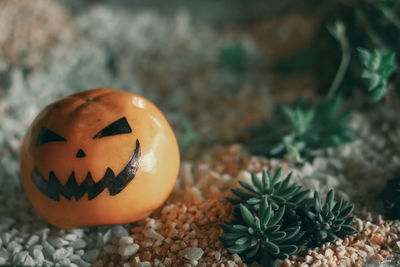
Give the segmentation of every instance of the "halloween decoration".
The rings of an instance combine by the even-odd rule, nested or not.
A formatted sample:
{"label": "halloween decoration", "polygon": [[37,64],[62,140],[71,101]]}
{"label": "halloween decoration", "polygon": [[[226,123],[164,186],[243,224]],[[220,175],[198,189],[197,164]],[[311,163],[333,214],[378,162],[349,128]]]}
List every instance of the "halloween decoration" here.
{"label": "halloween decoration", "polygon": [[95,89],[74,94],[47,106],[35,119],[24,137],[21,154],[22,183],[27,194],[34,207],[53,225],[64,228],[133,222],[145,218],[164,202],[174,186],[179,168],[179,150],[174,133],[162,113],[149,101],[137,95],[112,89]]}

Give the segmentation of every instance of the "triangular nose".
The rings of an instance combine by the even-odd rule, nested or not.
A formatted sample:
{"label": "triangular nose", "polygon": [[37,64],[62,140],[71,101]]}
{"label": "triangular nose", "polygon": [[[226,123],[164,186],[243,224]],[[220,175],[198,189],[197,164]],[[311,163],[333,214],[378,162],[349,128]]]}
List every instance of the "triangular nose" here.
{"label": "triangular nose", "polygon": [[77,158],[81,158],[86,157],[86,155],[82,149],[79,149],[79,150],[76,155]]}

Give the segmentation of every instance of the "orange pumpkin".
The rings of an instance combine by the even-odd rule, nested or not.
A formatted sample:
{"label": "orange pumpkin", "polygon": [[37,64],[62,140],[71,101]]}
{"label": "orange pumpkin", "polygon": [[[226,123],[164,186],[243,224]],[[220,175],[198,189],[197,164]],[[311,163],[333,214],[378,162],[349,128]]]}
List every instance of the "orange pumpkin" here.
{"label": "orange pumpkin", "polygon": [[22,184],[32,204],[49,223],[62,228],[127,223],[146,218],[166,200],[176,182],[180,161],[179,149],[173,131],[165,118],[158,108],[148,100],[140,96],[112,89],[95,89],[74,94],[47,106],[35,119],[29,128],[24,138],[21,153],[21,162]]}

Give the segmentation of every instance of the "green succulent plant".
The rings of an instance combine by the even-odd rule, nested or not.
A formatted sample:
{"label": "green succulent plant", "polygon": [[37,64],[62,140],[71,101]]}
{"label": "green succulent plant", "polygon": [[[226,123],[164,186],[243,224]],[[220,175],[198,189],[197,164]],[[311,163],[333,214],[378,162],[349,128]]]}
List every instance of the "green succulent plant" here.
{"label": "green succulent plant", "polygon": [[388,182],[386,187],[382,193],[382,196],[384,203],[386,211],[385,214],[387,218],[392,219],[400,219],[400,177],[395,177],[388,181]]}
{"label": "green succulent plant", "polygon": [[303,101],[299,101],[292,107],[285,105],[281,106],[280,113],[277,114],[276,120],[268,121],[261,125],[253,128],[249,130],[248,139],[245,143],[252,153],[270,156],[281,157],[287,153],[294,154],[293,151],[303,155],[307,148],[312,150],[334,146],[338,146],[343,143],[353,141],[354,139],[352,130],[348,124],[348,119],[351,114],[351,111],[339,112],[342,101],[341,96],[337,95],[327,99],[316,105],[310,105]]}
{"label": "green succulent plant", "polygon": [[249,209],[245,205],[239,204],[240,211],[243,221],[237,224],[225,223],[221,225],[224,232],[220,237],[221,242],[230,253],[238,253],[245,261],[250,262],[257,261],[268,267],[276,267],[275,259],[285,259],[290,255],[295,253],[306,243],[301,237],[305,234],[300,231],[300,226],[294,227],[282,228],[280,223],[285,212],[285,206],[281,206],[275,213],[265,197],[261,203],[257,214]]}
{"label": "green succulent plant", "polygon": [[266,199],[272,208],[275,210],[284,205],[290,208],[296,207],[302,203],[309,193],[309,190],[304,190],[302,186],[298,186],[290,183],[292,173],[288,174],[285,179],[281,182],[282,174],[282,168],[279,168],[275,175],[272,175],[270,171],[263,170],[261,180],[253,173],[251,174],[252,184],[242,181],[239,182],[243,189],[234,189],[230,190],[239,198],[235,198],[227,197],[228,201],[235,205],[242,204],[245,206],[259,210],[261,203]]}
{"label": "green succulent plant", "polygon": [[383,55],[376,49],[372,52],[369,51],[363,48],[358,48],[359,55],[361,62],[365,68],[364,68],[362,72],[362,76],[366,81],[368,86],[368,90],[371,94],[371,101],[376,102],[380,100],[387,94],[388,88],[388,80],[392,74],[396,70],[395,59],[395,53],[393,52]]}
{"label": "green succulent plant", "polygon": [[305,237],[311,247],[315,247],[320,245],[325,242],[333,242],[338,238],[344,238],[349,235],[357,233],[357,231],[350,225],[355,217],[349,216],[353,210],[353,206],[347,202],[342,200],[339,201],[334,204],[334,191],[333,189],[328,192],[324,205],[322,202],[318,193],[319,192],[315,192],[312,204],[306,205],[302,215],[302,229],[306,231]]}

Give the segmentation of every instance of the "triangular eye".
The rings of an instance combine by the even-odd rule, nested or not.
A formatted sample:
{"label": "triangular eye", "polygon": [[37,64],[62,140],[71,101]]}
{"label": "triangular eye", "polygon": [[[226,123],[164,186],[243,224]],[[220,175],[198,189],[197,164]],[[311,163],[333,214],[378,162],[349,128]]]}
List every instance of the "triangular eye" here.
{"label": "triangular eye", "polygon": [[42,127],[39,133],[38,138],[36,144],[36,146],[39,146],[49,142],[54,142],[65,141],[67,140],[63,137],[45,127]]}
{"label": "triangular eye", "polygon": [[99,132],[93,137],[94,139],[103,137],[116,135],[120,134],[131,133],[132,131],[126,119],[126,117],[123,117],[118,120],[110,124]]}

